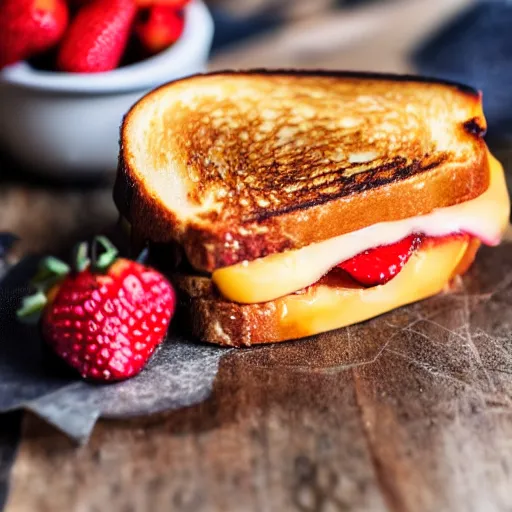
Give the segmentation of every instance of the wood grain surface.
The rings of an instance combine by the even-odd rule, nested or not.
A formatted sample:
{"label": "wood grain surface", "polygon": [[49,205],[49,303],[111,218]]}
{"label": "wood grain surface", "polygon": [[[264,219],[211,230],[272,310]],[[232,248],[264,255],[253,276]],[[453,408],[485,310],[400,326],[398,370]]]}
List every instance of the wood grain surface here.
{"label": "wood grain surface", "polygon": [[[79,448],[36,417],[25,414],[18,446],[19,417],[0,418],[0,505],[7,478],[10,482],[6,512],[271,511],[327,512],[365,510],[407,512],[454,511],[512,511],[512,241],[496,249],[483,249],[471,274],[452,292],[363,324],[307,340],[255,349],[223,359],[211,397],[201,404],[180,411],[132,421],[100,421],[88,446]],[[334,34],[327,48],[323,37],[312,38],[313,46],[295,48],[305,30],[290,26],[274,36],[219,55],[211,65],[215,68],[254,64],[347,67],[398,71],[411,69],[404,54],[423,31],[465,4],[464,0],[412,2],[384,11],[377,5],[364,12],[347,13],[346,32],[361,35],[353,40],[336,29],[331,16],[321,16],[309,27],[317,34]],[[62,250],[79,237],[110,228],[116,219],[108,182],[99,186],[53,186],[20,176],[16,169],[0,176],[0,229],[12,229],[23,237],[18,254],[34,250]],[[507,149],[497,154],[512,171],[511,152]],[[389,16],[383,25],[374,23],[381,16]]]}
{"label": "wood grain surface", "polygon": [[360,325],[297,342],[259,348],[224,358],[211,397],[200,405],[166,415],[129,422],[100,422],[88,447],[78,448],[33,417],[26,418],[22,441],[12,473],[12,488],[6,511],[103,510],[129,511],[148,510],[206,511],[259,510],[335,511],[356,510],[428,511],[433,510],[506,511],[512,508],[512,274],[511,243],[496,249],[484,249],[469,276],[450,294],[442,295]]}

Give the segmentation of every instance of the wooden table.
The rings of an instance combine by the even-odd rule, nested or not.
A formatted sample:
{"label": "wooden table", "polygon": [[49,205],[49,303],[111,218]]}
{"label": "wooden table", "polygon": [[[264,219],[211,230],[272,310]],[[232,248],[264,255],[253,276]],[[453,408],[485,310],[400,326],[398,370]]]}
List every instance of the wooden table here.
{"label": "wooden table", "polygon": [[[32,415],[9,415],[0,419],[0,501],[2,483],[10,482],[5,511],[11,512],[190,511],[343,511],[347,510],[440,511],[512,511],[512,342],[509,330],[488,340],[485,336],[504,315],[512,316],[510,288],[512,275],[507,246],[496,251],[496,262],[487,266],[485,252],[472,280],[488,280],[494,287],[463,302],[445,296],[416,307],[412,323],[399,310],[378,323],[378,337],[373,322],[314,340],[257,349],[224,358],[211,396],[205,402],[187,409],[133,421],[100,421],[89,444],[80,448]],[[466,2],[439,0],[384,7],[378,5],[362,12],[325,16],[285,28],[282,32],[217,56],[211,68],[258,65],[357,68],[402,71],[411,69],[403,55],[413,42]],[[107,229],[116,219],[108,182],[97,188],[52,187],[13,179],[4,172],[0,187],[0,229],[11,229],[24,237],[18,252],[63,248],[81,236]],[[501,154],[510,162],[508,149]]]}

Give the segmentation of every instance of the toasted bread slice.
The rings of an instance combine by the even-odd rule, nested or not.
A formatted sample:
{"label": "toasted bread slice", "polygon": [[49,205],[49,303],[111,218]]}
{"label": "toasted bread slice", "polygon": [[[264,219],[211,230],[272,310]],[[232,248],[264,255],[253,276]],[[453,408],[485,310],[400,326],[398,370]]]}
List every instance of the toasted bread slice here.
{"label": "toasted bread slice", "polygon": [[477,239],[466,236],[450,239],[441,243],[429,242],[416,252],[398,276],[386,284],[369,288],[363,288],[349,279],[340,269],[333,270],[317,283],[299,292],[268,302],[256,304],[239,304],[222,299],[209,277],[189,276],[173,276],[173,281],[178,287],[184,300],[179,318],[188,320],[187,327],[192,334],[202,341],[228,346],[238,347],[277,342],[300,338],[339,328],[369,319],[401,306],[427,298],[442,291],[453,278],[466,272],[474,258],[480,243]]}
{"label": "toasted bread slice", "polygon": [[464,86],[414,77],[355,73],[290,71],[252,71],[199,75],[166,85],[145,96],[127,115],[122,126],[120,160],[114,195],[119,211],[130,221],[137,236],[159,243],[176,242],[183,247],[188,259],[197,270],[208,271],[321,241],[380,222],[406,218],[472,199],[485,191],[489,182],[489,169],[483,137],[486,127],[479,92]]}

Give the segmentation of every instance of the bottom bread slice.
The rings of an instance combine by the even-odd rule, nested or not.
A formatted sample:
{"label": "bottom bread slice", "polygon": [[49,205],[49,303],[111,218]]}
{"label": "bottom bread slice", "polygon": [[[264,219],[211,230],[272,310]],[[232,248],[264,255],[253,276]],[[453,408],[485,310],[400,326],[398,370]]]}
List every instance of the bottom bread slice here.
{"label": "bottom bread slice", "polygon": [[454,277],[465,272],[473,261],[480,244],[478,240],[465,235],[436,241],[427,241],[415,252],[399,274],[388,283],[370,288],[364,288],[350,280],[341,270],[334,269],[317,283],[293,294],[268,302],[256,304],[241,304],[224,300],[216,290],[211,280],[207,277],[177,275],[172,277],[183,297],[183,306],[193,335],[202,341],[233,347],[238,347],[296,339],[343,327],[369,319],[401,306],[426,298],[441,292]]}

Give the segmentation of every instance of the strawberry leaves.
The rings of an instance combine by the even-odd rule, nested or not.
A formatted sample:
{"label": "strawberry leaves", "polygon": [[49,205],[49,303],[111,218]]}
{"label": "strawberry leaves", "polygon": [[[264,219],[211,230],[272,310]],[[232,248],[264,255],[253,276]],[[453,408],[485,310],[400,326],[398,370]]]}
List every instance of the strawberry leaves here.
{"label": "strawberry leaves", "polygon": [[98,236],[94,238],[91,251],[92,255],[92,270],[98,272],[105,272],[113,264],[119,253],[116,247],[104,236]]}

